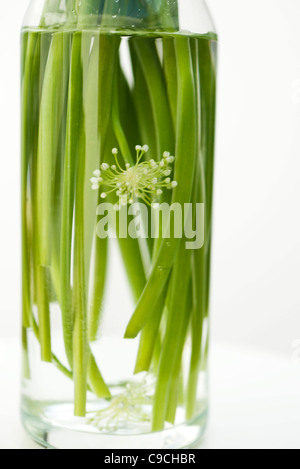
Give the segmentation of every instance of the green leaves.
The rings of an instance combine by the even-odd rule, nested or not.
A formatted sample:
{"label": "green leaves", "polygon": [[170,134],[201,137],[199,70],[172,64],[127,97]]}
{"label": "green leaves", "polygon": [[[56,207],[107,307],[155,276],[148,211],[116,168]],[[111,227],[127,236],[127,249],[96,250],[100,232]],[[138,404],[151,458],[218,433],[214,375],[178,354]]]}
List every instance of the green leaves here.
{"label": "green leaves", "polygon": [[[98,398],[110,399],[109,388],[91,351],[91,342],[101,339],[101,314],[106,312],[105,304],[108,274],[111,260],[110,241],[96,238],[97,206],[101,201],[100,190],[108,192],[108,200],[116,205],[118,199],[115,193],[95,185],[92,192],[90,180],[95,169],[113,164],[111,150],[114,146],[120,148],[121,181],[112,173],[107,174],[114,180],[110,188],[121,182],[118,192],[126,191],[121,184],[123,180],[128,192],[151,176],[151,183],[143,186],[148,198],[155,189],[161,200],[179,204],[207,202],[207,242],[202,250],[193,252],[185,249],[185,240],[176,239],[172,229],[170,239],[164,239],[162,231],[157,240],[118,239],[121,257],[134,301],[135,308],[125,333],[126,339],[134,339],[141,333],[140,342],[134,373],[148,372],[157,375],[153,404],[153,431],[163,430],[166,421],[176,423],[176,412],[187,394],[187,418],[192,418],[197,408],[197,389],[199,369],[204,360],[203,325],[208,313],[209,260],[211,229],[215,77],[209,39],[179,35],[177,1],[126,0],[122,1],[81,0],[67,3],[64,27],[56,25],[54,30],[46,32],[49,13],[63,8],[63,3],[48,0],[44,12],[43,31],[23,35],[22,82],[22,172],[23,292],[23,335],[24,349],[27,354],[26,329],[31,327],[40,345],[42,360],[51,362],[63,373],[74,381],[74,399],[75,415],[84,417],[86,413],[87,391],[91,390]],[[63,360],[53,354],[52,345],[51,315],[54,304],[60,307],[64,343],[69,369],[63,365]],[[147,150],[134,173],[136,180],[132,186],[125,169],[132,163],[136,144],[146,145]],[[180,371],[189,333],[192,344],[188,381]],[[175,154],[174,166],[164,168],[166,161],[160,161],[164,151]],[[166,184],[171,190],[165,195],[158,184]],[[150,167],[163,171],[152,175]],[[117,230],[121,218],[117,213]],[[160,182],[160,174],[167,178]],[[171,179],[178,183],[171,187]],[[170,214],[169,226],[174,222]],[[126,67],[123,54],[126,49]]]}

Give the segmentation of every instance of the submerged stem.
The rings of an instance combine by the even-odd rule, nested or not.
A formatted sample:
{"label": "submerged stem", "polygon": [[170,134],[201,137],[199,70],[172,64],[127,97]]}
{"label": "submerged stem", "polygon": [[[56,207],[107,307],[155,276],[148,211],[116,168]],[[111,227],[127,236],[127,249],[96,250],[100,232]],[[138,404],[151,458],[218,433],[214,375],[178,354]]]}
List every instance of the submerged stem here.
{"label": "submerged stem", "polygon": [[176,363],[178,349],[183,349],[185,335],[181,332],[185,329],[185,315],[187,312],[186,304],[189,282],[189,276],[182,277],[182,273],[188,263],[191,252],[187,252],[185,248],[185,240],[182,240],[178,250],[170,283],[170,292],[167,304],[168,311],[167,326],[159,366],[153,406],[153,420],[152,425],[153,431],[158,431],[163,429],[167,414],[169,395],[173,392],[178,390],[171,388],[173,374],[177,372]]}
{"label": "submerged stem", "polygon": [[155,310],[156,309],[155,313],[149,320],[143,329],[141,335],[138,353],[135,368],[135,374],[145,371],[149,371],[153,357],[155,349],[159,336],[159,329],[164,309],[166,298],[167,288],[165,288],[156,304]]}
{"label": "submerged stem", "polygon": [[62,254],[61,258],[60,269],[61,305],[64,338],[66,353],[71,367],[73,363],[73,343],[72,345],[73,325],[72,296],[71,273],[72,239],[75,189],[75,176],[77,168],[80,123],[82,116],[82,100],[78,98],[82,95],[82,80],[81,57],[81,33],[76,33],[73,38],[70,70],[66,138],[66,142],[64,176],[62,202],[61,249]]}
{"label": "submerged stem", "polygon": [[37,33],[28,33],[26,36],[26,48],[23,42],[23,54],[25,58],[23,65],[22,94],[22,115],[21,119],[22,141],[22,189],[21,187],[22,195],[22,290],[23,312],[23,327],[30,327],[31,294],[30,289],[31,268],[30,255],[29,230],[29,207],[28,186],[29,168],[33,153],[34,120],[36,113],[34,109],[34,102],[38,107],[38,101],[33,98],[37,81],[37,77],[34,71],[34,61],[38,39]]}
{"label": "submerged stem", "polygon": [[77,181],[75,195],[75,226],[74,231],[75,235],[74,240],[74,318],[73,341],[73,358],[74,380],[75,391],[74,398],[74,410],[75,416],[80,416],[84,417],[86,415],[87,383],[89,355],[88,342],[87,307],[86,288],[85,259],[84,226],[84,201],[83,197],[84,189],[85,159],[84,147],[85,139],[85,134],[82,132],[79,152],[78,171]]}

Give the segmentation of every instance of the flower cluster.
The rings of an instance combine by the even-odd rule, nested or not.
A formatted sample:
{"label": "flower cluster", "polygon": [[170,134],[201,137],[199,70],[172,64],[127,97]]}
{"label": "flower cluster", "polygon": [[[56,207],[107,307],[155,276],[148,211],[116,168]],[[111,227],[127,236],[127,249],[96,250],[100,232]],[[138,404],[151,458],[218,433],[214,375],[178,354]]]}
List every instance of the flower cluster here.
{"label": "flower cluster", "polygon": [[135,200],[139,199],[150,205],[157,200],[163,193],[163,188],[172,189],[177,186],[177,182],[170,179],[172,170],[170,165],[174,162],[174,158],[169,152],[165,152],[162,159],[157,163],[154,159],[147,161],[141,161],[143,157],[149,149],[147,145],[142,146],[136,145],[136,164],[132,167],[128,162],[123,170],[118,159],[118,149],[115,148],[111,151],[114,156],[116,164],[111,166],[106,163],[101,164],[101,169],[96,170],[91,180],[92,190],[99,190],[101,186],[106,186],[109,190],[101,193],[101,198],[104,199],[110,194],[116,191],[116,193],[119,198],[119,203],[114,207],[118,210],[123,206],[134,203]]}
{"label": "flower cluster", "polygon": [[154,384],[152,377],[146,377],[140,382],[136,382],[128,383],[122,393],[114,396],[108,404],[107,407],[102,410],[90,413],[89,423],[97,427],[99,431],[108,432],[113,432],[121,428],[126,428],[127,430],[131,426],[135,427],[136,423],[142,423],[146,424],[145,431],[151,423],[151,406],[153,402]]}

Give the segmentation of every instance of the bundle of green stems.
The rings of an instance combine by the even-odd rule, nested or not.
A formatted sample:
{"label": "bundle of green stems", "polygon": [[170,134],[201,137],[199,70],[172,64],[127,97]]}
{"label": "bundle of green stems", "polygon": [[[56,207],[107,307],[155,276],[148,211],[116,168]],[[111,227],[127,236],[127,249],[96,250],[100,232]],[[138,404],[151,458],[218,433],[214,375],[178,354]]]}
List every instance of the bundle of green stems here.
{"label": "bundle of green stems", "polygon": [[[187,419],[191,419],[197,411],[197,390],[200,368],[205,366],[207,342],[203,343],[203,326],[208,315],[214,139],[215,91],[215,63],[212,47],[213,35],[200,36],[180,34],[177,2],[162,0],[95,0],[67,1],[65,11],[56,25],[47,26],[62,3],[58,0],[47,0],[40,24],[36,29],[24,30],[22,36],[22,201],[23,263],[23,342],[25,353],[28,347],[26,330],[32,330],[40,345],[41,361],[52,363],[74,382],[74,411],[76,416],[86,417],[87,393],[91,392],[99,398],[110,400],[110,389],[91,350],[91,345],[101,333],[100,318],[105,292],[109,259],[109,240],[96,237],[97,205],[101,202],[100,191],[91,191],[90,177],[104,163],[113,164],[112,148],[118,147],[120,165],[135,164],[134,149],[138,143],[148,143],[149,151],[145,157],[159,162],[165,150],[175,156],[172,177],[178,183],[172,191],[164,191],[160,201],[171,203],[205,203],[205,244],[200,250],[186,250],[184,239],[170,238],[147,239],[142,248],[137,239],[117,239],[136,307],[124,334],[126,341],[141,335],[134,373],[152,372],[156,378],[153,399],[152,430],[158,431],[164,428],[166,422],[175,423],[177,405],[184,399]],[[67,364],[53,353],[51,331],[51,304],[57,302],[60,307]],[[124,38],[128,38],[130,58],[134,74],[132,83],[122,68],[122,45]],[[182,356],[189,336],[191,344],[190,364],[186,384],[182,390]],[[143,248],[152,261],[150,270],[145,268]],[[115,204],[117,197],[113,192],[109,198]]]}

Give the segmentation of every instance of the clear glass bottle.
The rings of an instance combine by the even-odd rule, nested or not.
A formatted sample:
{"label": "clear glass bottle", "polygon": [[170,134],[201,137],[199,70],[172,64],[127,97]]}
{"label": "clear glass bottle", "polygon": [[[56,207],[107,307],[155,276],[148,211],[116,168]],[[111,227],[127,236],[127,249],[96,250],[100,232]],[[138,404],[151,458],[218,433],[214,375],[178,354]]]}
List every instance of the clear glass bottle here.
{"label": "clear glass bottle", "polygon": [[23,259],[23,362],[22,415],[24,426],[34,439],[47,447],[61,449],[86,448],[181,448],[193,445],[203,434],[207,421],[207,377],[209,293],[214,145],[217,36],[204,1],[198,0],[32,0],[22,30],[22,233]]}

